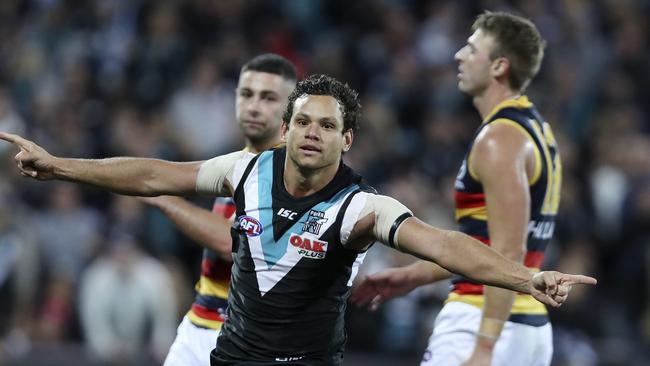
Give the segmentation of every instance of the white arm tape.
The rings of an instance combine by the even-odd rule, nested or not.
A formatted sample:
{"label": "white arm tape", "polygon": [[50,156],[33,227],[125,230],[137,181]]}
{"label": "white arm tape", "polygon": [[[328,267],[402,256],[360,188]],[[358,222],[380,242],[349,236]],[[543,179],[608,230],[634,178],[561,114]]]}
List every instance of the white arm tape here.
{"label": "white arm tape", "polygon": [[[376,239],[389,246],[397,247],[397,233],[399,226],[393,227],[398,219],[402,220],[405,217],[412,216],[412,212],[404,205],[395,199],[387,196],[379,195],[369,195],[366,205],[359,216],[364,217],[369,213],[374,212],[375,218],[375,224],[373,229],[373,233]],[[401,224],[401,221],[396,224]]]}
{"label": "white arm tape", "polygon": [[220,196],[228,196],[232,194],[230,190],[235,188],[232,185],[234,168],[238,161],[247,158],[252,158],[253,154],[243,151],[239,151],[232,153],[219,156],[206,161],[202,164],[198,173],[196,188],[197,193]]}

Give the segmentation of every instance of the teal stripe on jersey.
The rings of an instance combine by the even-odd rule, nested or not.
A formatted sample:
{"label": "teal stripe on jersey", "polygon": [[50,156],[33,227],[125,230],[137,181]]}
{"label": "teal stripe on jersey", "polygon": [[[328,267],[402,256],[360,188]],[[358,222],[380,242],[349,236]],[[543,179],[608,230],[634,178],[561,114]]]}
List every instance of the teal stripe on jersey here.
{"label": "teal stripe on jersey", "polygon": [[273,163],[273,151],[266,151],[260,155],[257,163],[258,181],[258,199],[259,215],[260,221],[263,227],[263,231],[260,237],[265,260],[269,268],[276,264],[286,252],[288,241],[275,243],[273,239],[273,229],[272,225],[273,217],[272,197],[273,175],[274,170]]}
{"label": "teal stripe on jersey", "polygon": [[[272,228],[273,216],[272,198],[273,174],[274,170],[273,163],[273,151],[268,151],[261,154],[258,160],[258,197],[259,215],[260,221],[264,229],[260,237],[263,254],[268,267],[270,270],[286,253],[291,233],[300,233],[309,216],[309,210],[306,211],[301,218],[282,235],[276,243],[273,237],[273,226]],[[359,185],[355,184],[340,191],[328,200],[317,204],[311,210],[325,211],[331,207],[352,191],[359,189]]]}
{"label": "teal stripe on jersey", "polygon": [[[270,234],[269,235],[270,241],[266,242],[266,238],[263,238],[262,245],[266,261],[270,269],[286,252],[286,250],[290,237],[292,233],[298,233],[302,232],[302,226],[306,223],[309,216],[309,211],[312,210],[320,211],[324,212],[341,200],[349,193],[360,188],[356,183],[340,191],[328,200],[321,202],[314,206],[309,210],[306,211],[297,222],[293,225],[280,237],[278,242],[273,241],[273,237],[272,230],[269,230]],[[275,261],[270,262],[266,253],[268,247],[281,247],[285,250]]]}

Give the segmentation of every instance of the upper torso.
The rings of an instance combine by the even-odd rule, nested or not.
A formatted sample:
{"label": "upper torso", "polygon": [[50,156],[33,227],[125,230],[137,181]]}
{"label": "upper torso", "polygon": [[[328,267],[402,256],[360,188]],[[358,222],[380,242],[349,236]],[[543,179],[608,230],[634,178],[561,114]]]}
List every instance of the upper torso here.
{"label": "upper torso", "polygon": [[230,183],[235,190],[234,195],[237,219],[233,234],[233,271],[227,319],[222,330],[217,347],[220,357],[272,362],[285,360],[318,359],[342,352],[345,341],[343,318],[351,283],[365,254],[359,250],[347,249],[345,245],[352,228],[357,221],[367,195],[360,183],[360,177],[343,165],[332,182],[315,194],[302,198],[294,198],[287,193],[283,181],[285,149],[265,151],[256,157],[244,158],[235,163]]}
{"label": "upper torso", "polygon": [[[492,124],[507,124],[518,129],[534,144],[536,165],[534,173],[529,178],[530,210],[530,219],[527,229],[526,251],[524,265],[534,270],[540,270],[544,256],[544,251],[552,236],[559,203],[561,179],[561,164],[555,140],[550,127],[542,118],[525,96],[514,100],[508,100],[497,106],[475,133],[475,139],[485,127]],[[460,230],[490,246],[490,240],[487,224],[488,220],[485,196],[482,184],[471,169],[472,150],[475,140],[470,145],[457,176],[455,186],[456,219]],[[529,295],[517,294],[511,314],[510,321],[539,326],[548,322],[546,308]],[[460,301],[482,307],[484,302],[483,286],[457,275],[453,280],[453,288],[447,301]]]}

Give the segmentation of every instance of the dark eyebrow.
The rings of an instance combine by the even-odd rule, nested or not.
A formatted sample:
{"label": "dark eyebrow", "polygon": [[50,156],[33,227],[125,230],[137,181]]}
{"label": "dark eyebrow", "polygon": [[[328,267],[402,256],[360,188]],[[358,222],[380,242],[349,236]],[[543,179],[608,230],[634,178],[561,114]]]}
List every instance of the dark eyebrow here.
{"label": "dark eyebrow", "polygon": [[333,123],[335,126],[336,124],[336,119],[334,118],[328,117],[324,117],[319,120],[319,122],[324,123],[328,123],[326,122]]}
{"label": "dark eyebrow", "polygon": [[269,95],[278,96],[280,95],[276,92],[272,90],[263,90],[259,93],[263,95]]}

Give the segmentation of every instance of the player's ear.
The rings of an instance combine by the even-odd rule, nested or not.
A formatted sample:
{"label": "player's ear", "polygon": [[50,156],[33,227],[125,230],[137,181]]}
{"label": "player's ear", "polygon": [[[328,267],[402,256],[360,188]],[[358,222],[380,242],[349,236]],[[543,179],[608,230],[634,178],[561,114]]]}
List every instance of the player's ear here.
{"label": "player's ear", "polygon": [[281,126],[281,137],[282,141],[286,143],[286,136],[288,132],[289,128],[289,125],[287,121],[283,120]]}
{"label": "player's ear", "polygon": [[491,69],[492,73],[495,78],[500,77],[504,75],[509,71],[510,67],[510,62],[507,58],[503,57],[499,57],[492,61],[492,65]]}
{"label": "player's ear", "polygon": [[354,134],[352,129],[348,129],[343,133],[343,137],[344,141],[342,149],[344,153],[348,151],[351,147],[354,138]]}

